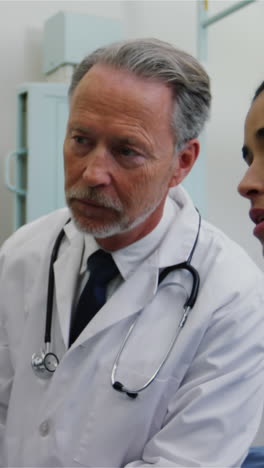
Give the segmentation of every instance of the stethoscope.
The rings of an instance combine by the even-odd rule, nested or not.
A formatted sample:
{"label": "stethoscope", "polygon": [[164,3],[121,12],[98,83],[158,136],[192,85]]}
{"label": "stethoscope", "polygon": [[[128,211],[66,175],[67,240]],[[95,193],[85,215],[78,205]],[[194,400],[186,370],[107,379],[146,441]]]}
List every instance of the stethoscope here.
{"label": "stethoscope", "polygon": [[[188,271],[192,277],[192,285],[191,292],[183,307],[183,312],[176,332],[167,350],[155,372],[143,386],[133,389],[128,388],[120,382],[116,380],[116,376],[120,359],[127,342],[137,322],[139,314],[130,327],[121,345],[114,362],[111,375],[111,383],[113,388],[117,391],[125,393],[131,398],[135,398],[154,381],[167,360],[174,346],[180,332],[184,326],[191,310],[194,306],[199,292],[200,279],[198,271],[191,265],[192,258],[196,248],[200,232],[201,222],[201,217],[198,211],[199,220],[196,237],[188,259],[184,262],[164,268],[159,274],[158,285],[165,279],[167,275],[173,271],[182,270]],[[34,373],[39,377],[46,378],[51,377],[56,370],[59,364],[59,360],[57,355],[51,351],[51,340],[52,318],[53,307],[54,285],[54,271],[53,266],[57,258],[61,243],[65,235],[64,226],[58,236],[54,244],[51,256],[49,268],[47,299],[46,310],[46,319],[44,341],[44,349],[39,353],[33,353],[31,363]],[[66,224],[70,221],[69,219]]]}

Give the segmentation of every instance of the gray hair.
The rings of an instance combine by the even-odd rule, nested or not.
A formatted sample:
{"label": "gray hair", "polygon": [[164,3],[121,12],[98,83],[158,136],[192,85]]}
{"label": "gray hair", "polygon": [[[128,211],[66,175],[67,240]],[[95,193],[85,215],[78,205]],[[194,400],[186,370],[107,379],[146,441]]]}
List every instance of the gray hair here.
{"label": "gray hair", "polygon": [[210,90],[210,81],[206,72],[196,59],[187,53],[176,48],[170,44],[156,39],[138,39],[114,43],[96,50],[86,57],[76,68],[73,74],[69,90],[70,97],[83,77],[95,64],[103,64],[130,71],[139,77],[157,79],[172,88],[175,104],[172,119],[172,123],[177,151],[183,148],[187,141],[199,135],[209,115],[211,97]]}

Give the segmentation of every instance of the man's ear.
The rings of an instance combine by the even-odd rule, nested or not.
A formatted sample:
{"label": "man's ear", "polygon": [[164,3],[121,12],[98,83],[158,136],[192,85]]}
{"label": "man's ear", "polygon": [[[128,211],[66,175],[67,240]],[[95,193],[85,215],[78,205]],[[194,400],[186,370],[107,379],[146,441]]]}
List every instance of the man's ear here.
{"label": "man's ear", "polygon": [[186,143],[184,147],[179,153],[175,155],[175,163],[172,176],[169,187],[172,187],[181,183],[182,181],[188,174],[191,170],[199,154],[200,148],[200,144],[197,138],[190,140]]}

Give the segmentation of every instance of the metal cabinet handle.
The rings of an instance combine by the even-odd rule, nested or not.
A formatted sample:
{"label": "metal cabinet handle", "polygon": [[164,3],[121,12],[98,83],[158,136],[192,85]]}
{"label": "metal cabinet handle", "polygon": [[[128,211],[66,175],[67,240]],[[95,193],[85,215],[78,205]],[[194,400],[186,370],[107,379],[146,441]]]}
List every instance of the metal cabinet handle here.
{"label": "metal cabinet handle", "polygon": [[10,179],[11,167],[11,162],[14,158],[18,158],[19,156],[23,156],[27,153],[25,149],[21,149],[10,153],[6,156],[5,165],[5,184],[8,189],[13,192],[19,195],[24,196],[26,195],[26,190],[18,188],[13,184],[12,183]]}

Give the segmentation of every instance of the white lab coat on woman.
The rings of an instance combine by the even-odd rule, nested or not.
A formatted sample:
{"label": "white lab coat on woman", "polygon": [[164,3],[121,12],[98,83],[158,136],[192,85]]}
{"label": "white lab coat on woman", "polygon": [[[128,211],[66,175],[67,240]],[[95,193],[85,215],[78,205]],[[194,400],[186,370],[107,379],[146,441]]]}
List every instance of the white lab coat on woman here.
{"label": "white lab coat on woman", "polygon": [[208,223],[202,222],[199,238],[192,262],[199,272],[201,281],[198,299],[168,359],[154,382],[134,399],[113,389],[111,385],[111,374],[114,361],[131,323],[139,316],[138,322],[121,356],[116,378],[130,389],[143,386],[155,371],[176,332],[191,285],[189,272],[172,272],[157,289],[159,269],[186,261],[194,244],[198,227],[198,215],[184,190],[179,187],[171,190],[171,196],[177,206],[177,215],[159,247],[121,285],[89,324],[69,350],[67,344],[72,303],[84,247],[83,235],[70,223],[65,229],[66,234],[55,267],[54,317],[52,331],[52,350],[61,360],[52,378],[44,380],[33,374],[30,357],[43,347],[49,262],[54,241],[69,215],[67,210],[61,210],[22,228],[7,241],[1,250],[0,279],[0,307],[1,317],[0,340],[0,383],[1,455],[3,466],[46,467],[137,467],[154,465],[160,467],[239,467],[257,431],[263,406],[264,363],[263,276],[241,248]]}

